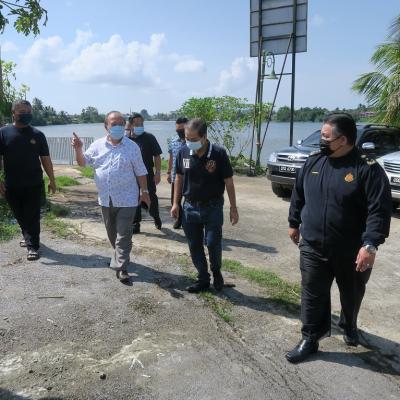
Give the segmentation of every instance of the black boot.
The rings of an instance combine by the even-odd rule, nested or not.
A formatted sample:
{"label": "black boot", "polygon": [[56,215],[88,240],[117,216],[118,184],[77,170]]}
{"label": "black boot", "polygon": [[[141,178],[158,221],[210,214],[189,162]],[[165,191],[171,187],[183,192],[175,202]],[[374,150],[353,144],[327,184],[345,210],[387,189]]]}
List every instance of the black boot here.
{"label": "black boot", "polygon": [[221,271],[216,271],[214,272],[213,273],[213,285],[216,291],[220,291],[223,289],[224,285],[224,280]]}
{"label": "black boot", "polygon": [[302,362],[312,354],[317,352],[319,346],[318,342],[314,341],[304,340],[304,339],[299,342],[299,343],[294,349],[287,353],[285,357],[289,362],[294,363]]}
{"label": "black boot", "polygon": [[196,281],[195,283],[187,288],[187,291],[191,293],[197,293],[208,290],[210,286],[210,283],[208,282]]}
{"label": "black boot", "polygon": [[344,332],[343,339],[346,344],[346,345],[356,347],[358,346],[359,342],[358,330],[356,329],[352,329],[350,330],[344,330]]}

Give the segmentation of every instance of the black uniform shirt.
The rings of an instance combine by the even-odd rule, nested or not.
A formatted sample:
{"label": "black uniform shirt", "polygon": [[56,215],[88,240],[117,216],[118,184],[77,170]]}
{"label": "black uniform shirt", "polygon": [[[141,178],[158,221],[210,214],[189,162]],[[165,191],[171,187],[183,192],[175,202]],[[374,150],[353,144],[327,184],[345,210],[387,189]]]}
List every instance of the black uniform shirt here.
{"label": "black uniform shirt", "polygon": [[381,166],[373,160],[363,159],[357,149],[353,148],[345,157],[335,158],[327,157],[320,154],[310,156],[298,174],[292,196],[289,215],[289,226],[296,229],[301,225],[301,234],[303,239],[313,247],[324,251],[328,250],[355,249],[363,244],[370,244],[377,246],[384,242],[389,233],[391,214],[391,195],[389,182]]}
{"label": "black uniform shirt", "polygon": [[6,187],[17,187],[15,188],[36,186],[41,184],[43,179],[43,174],[39,156],[49,156],[49,149],[45,135],[40,131],[35,128],[30,126],[22,128],[17,128],[13,125],[10,125],[0,128],[0,155],[3,155]]}
{"label": "black uniform shirt", "polygon": [[133,138],[131,138],[140,148],[143,160],[149,175],[154,175],[154,157],[162,154],[162,151],[157,140],[153,134],[145,132],[144,133]]}
{"label": "black uniform shirt", "polygon": [[225,184],[224,180],[233,176],[233,171],[225,149],[217,145],[209,143],[206,151],[203,156],[199,157],[195,152],[193,155],[187,146],[183,146],[178,153],[175,166],[177,174],[183,175],[183,196],[192,201],[205,201],[222,198],[225,188]]}

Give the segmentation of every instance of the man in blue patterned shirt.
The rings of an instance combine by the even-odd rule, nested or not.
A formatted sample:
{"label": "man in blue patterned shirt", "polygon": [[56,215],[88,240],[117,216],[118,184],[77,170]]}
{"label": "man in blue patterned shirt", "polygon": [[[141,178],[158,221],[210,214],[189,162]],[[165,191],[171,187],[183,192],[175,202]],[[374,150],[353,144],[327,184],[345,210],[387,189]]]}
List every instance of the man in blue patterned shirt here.
{"label": "man in blue patterned shirt", "polygon": [[79,166],[91,165],[95,171],[95,180],[99,194],[98,198],[109,240],[114,250],[110,265],[111,269],[116,269],[117,275],[121,282],[129,281],[127,270],[130,260],[130,254],[132,247],[133,221],[138,204],[139,194],[139,184],[141,191],[140,200],[150,206],[149,192],[147,188],[147,170],[143,162],[139,147],[128,138],[124,136],[125,130],[125,120],[120,112],[112,111],[106,115],[105,122],[106,136],[93,142],[87,150],[83,153],[83,143],[74,132],[72,142],[76,155],[76,159]]}
{"label": "man in blue patterned shirt", "polygon": [[[173,204],[174,196],[174,184],[176,175],[175,166],[175,161],[180,149],[186,145],[185,136],[185,126],[188,121],[188,119],[184,117],[179,117],[176,121],[176,136],[169,141],[168,146],[169,157],[168,164],[168,175],[167,179],[171,186],[171,204]],[[174,229],[178,229],[181,228],[182,222],[182,207],[179,203],[180,209],[179,215],[175,222],[173,226]]]}

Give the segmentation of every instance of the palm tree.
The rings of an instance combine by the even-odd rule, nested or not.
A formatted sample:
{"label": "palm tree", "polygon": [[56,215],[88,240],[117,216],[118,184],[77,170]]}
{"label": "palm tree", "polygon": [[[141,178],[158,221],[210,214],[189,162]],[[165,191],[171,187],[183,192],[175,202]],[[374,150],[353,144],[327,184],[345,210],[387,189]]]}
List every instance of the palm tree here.
{"label": "palm tree", "polygon": [[376,66],[376,71],[363,74],[353,83],[352,89],[359,93],[364,95],[369,105],[375,109],[376,113],[373,121],[393,125],[400,126],[400,14],[393,22],[390,27],[386,42],[378,46],[371,58],[371,62]]}

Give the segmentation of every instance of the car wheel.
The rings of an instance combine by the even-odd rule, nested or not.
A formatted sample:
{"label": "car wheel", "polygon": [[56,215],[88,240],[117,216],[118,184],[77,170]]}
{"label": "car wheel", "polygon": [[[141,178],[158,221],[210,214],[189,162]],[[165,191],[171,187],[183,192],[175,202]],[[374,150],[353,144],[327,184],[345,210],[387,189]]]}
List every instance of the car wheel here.
{"label": "car wheel", "polygon": [[283,198],[287,198],[291,196],[291,190],[280,185],[276,183],[271,183],[273,193],[279,197]]}

